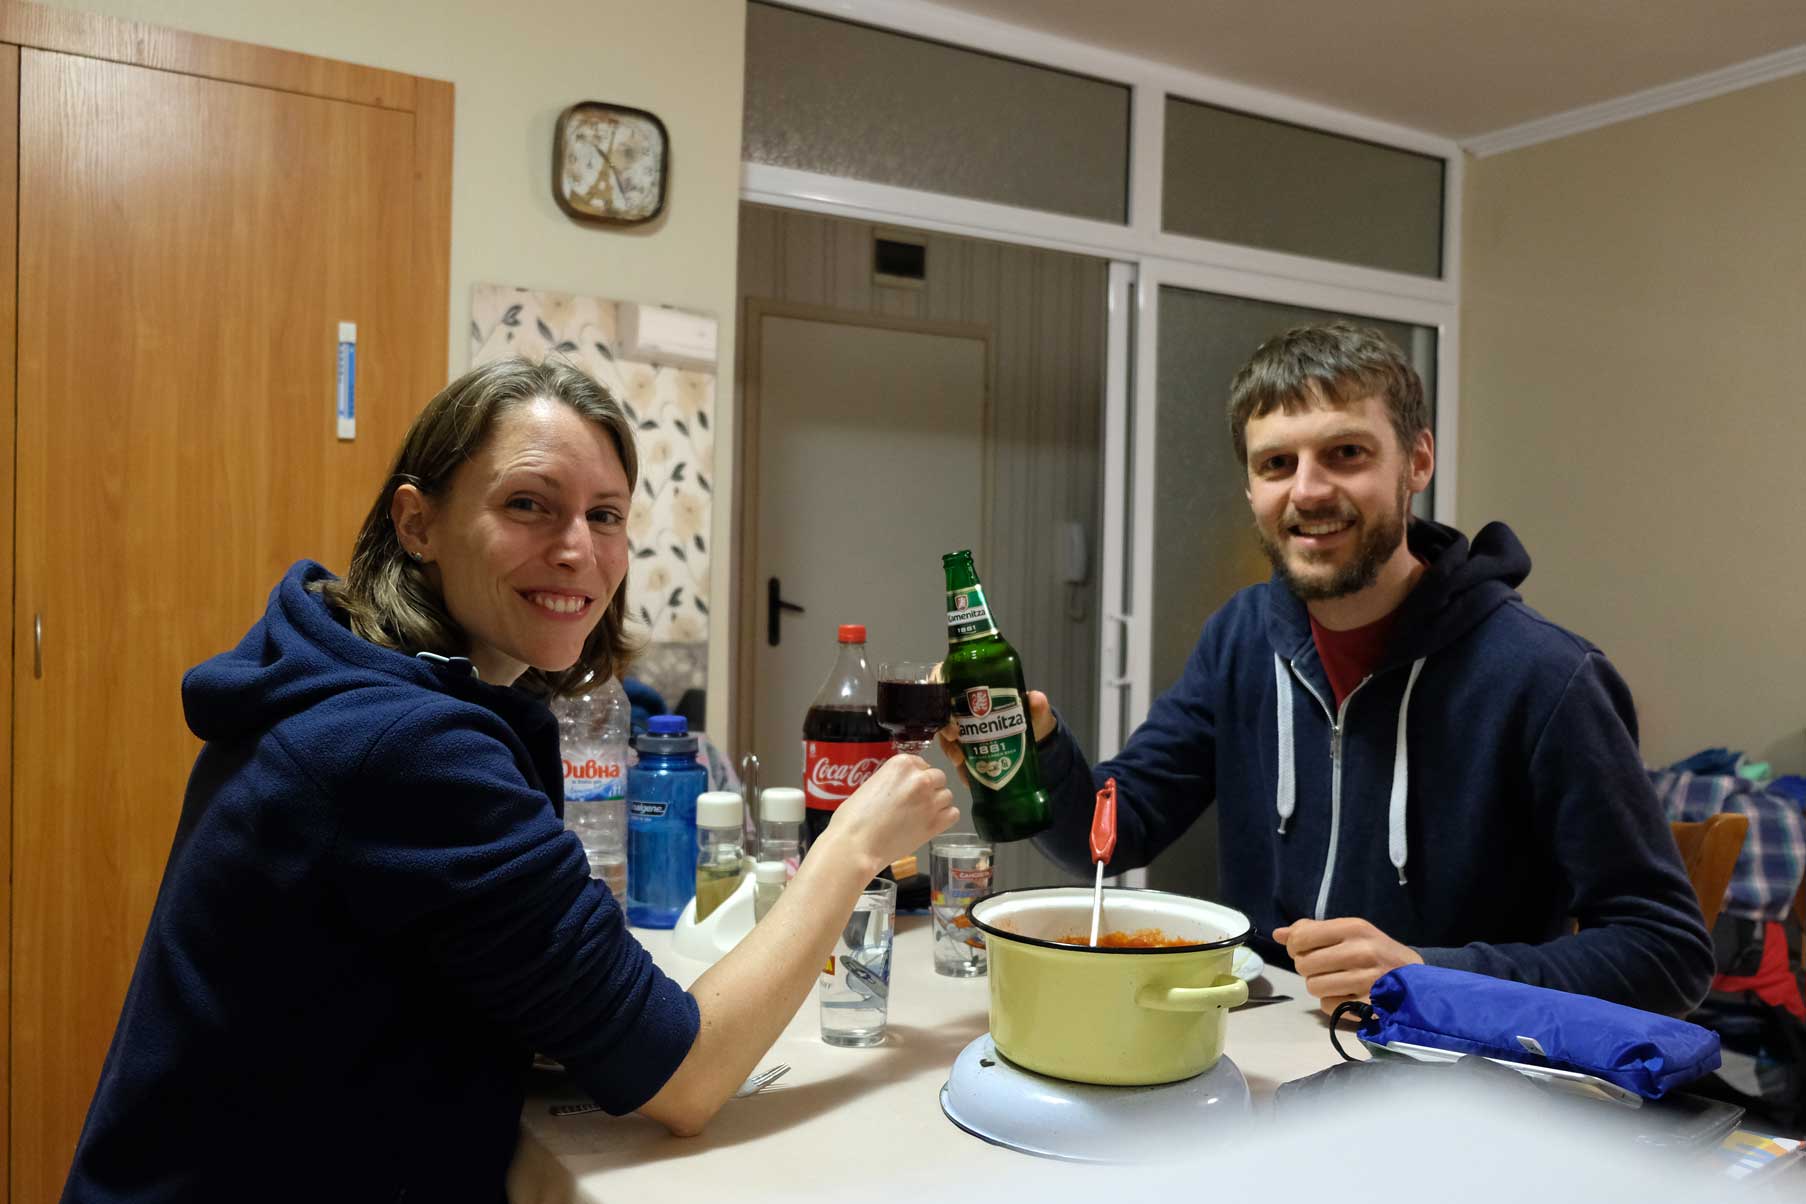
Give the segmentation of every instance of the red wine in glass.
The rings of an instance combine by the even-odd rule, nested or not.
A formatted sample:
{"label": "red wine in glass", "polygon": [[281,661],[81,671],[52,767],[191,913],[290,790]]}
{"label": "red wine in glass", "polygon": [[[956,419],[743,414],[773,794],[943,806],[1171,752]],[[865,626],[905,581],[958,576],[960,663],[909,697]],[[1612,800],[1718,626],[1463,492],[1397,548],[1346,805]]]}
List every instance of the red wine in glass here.
{"label": "red wine in glass", "polygon": [[939,664],[923,662],[893,662],[879,665],[877,688],[876,715],[878,723],[890,732],[898,752],[919,753],[950,720],[951,700],[945,684],[940,679]]}

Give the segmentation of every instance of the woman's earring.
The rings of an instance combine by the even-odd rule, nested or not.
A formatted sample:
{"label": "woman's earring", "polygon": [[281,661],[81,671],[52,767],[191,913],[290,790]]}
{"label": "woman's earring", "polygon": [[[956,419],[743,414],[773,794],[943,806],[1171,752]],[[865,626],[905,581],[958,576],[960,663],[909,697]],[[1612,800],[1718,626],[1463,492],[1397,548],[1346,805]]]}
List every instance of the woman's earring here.
{"label": "woman's earring", "polygon": [[424,558],[421,552],[417,551],[410,552],[410,554],[415,562],[420,563],[424,563]]}

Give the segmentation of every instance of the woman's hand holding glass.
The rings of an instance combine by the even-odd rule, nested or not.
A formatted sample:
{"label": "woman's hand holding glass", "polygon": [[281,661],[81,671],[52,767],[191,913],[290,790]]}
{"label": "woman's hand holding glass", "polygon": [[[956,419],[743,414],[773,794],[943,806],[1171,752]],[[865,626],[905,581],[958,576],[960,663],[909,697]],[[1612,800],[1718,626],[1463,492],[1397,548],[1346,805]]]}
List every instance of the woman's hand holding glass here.
{"label": "woman's hand holding glass", "polygon": [[910,853],[949,827],[959,817],[944,773],[916,755],[905,753],[892,756],[840,806],[820,842],[843,842],[841,848],[870,865],[872,874]]}

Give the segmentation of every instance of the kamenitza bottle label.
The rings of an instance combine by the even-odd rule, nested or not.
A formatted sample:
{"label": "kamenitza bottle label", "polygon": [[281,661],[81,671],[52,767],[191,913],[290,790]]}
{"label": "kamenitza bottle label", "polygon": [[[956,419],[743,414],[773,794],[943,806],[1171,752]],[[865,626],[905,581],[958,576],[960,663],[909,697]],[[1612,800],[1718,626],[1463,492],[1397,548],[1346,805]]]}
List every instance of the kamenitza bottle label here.
{"label": "kamenitza bottle label", "polygon": [[959,643],[995,634],[997,630],[989,612],[982,586],[975,584],[970,587],[949,591],[947,597],[949,643]]}
{"label": "kamenitza bottle label", "polygon": [[1028,746],[1029,722],[1021,696],[1016,689],[976,686],[964,691],[965,707],[955,708],[958,733],[967,771],[976,781],[993,790],[1000,790],[1014,778],[1024,761]]}

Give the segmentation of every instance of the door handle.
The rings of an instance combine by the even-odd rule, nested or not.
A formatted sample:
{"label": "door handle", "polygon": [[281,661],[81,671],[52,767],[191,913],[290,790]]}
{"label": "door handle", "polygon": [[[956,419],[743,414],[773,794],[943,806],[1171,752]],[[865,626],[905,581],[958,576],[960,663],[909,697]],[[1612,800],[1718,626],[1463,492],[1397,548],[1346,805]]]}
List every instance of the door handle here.
{"label": "door handle", "polygon": [[785,600],[781,597],[781,588],[779,579],[774,576],[768,579],[768,627],[767,632],[768,644],[773,647],[780,646],[780,615],[785,610],[800,614],[805,613],[804,607]]}
{"label": "door handle", "polygon": [[[1118,637],[1117,650],[1119,667],[1127,658],[1126,646],[1129,639],[1132,616],[1118,613],[1105,613],[1104,621],[1116,624],[1118,629]],[[1105,688],[1116,689],[1125,689],[1134,683],[1131,675],[1123,674],[1105,677],[1102,684]]]}

